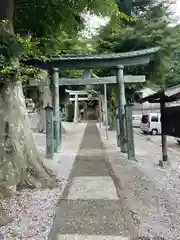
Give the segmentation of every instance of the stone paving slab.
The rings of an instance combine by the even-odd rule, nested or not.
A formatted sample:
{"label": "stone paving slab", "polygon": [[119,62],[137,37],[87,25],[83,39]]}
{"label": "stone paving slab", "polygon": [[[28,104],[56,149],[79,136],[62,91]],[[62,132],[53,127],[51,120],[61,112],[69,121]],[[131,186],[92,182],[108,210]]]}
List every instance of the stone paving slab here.
{"label": "stone paving slab", "polygon": [[119,236],[101,236],[93,235],[89,236],[85,235],[58,235],[58,236],[57,240],[73,240],[71,239],[76,240],[129,240],[130,238]]}
{"label": "stone paving slab", "polygon": [[129,236],[128,226],[124,219],[123,212],[121,208],[119,200],[104,200],[62,200],[59,205],[56,215],[55,221],[56,223],[52,231],[56,235],[60,234],[62,235],[69,234],[98,235],[119,236],[123,235],[127,237]]}
{"label": "stone paving slab", "polygon": [[73,176],[105,176],[109,176],[109,173],[106,165],[104,159],[100,156],[96,155],[98,156],[87,157],[89,158],[81,157],[76,162],[76,164],[73,172]]}
{"label": "stone paving slab", "polygon": [[73,181],[68,197],[68,199],[73,199],[71,200],[80,199],[92,199],[92,195],[93,197],[93,199],[110,199],[114,200],[117,199],[118,201],[118,198],[115,186],[111,178],[112,177],[76,177]]}

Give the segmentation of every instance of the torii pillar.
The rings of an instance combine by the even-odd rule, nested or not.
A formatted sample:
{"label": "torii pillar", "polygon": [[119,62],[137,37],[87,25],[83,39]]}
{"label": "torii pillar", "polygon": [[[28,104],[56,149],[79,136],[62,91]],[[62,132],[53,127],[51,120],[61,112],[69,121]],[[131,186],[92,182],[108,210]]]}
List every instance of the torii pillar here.
{"label": "torii pillar", "polygon": [[78,94],[75,94],[75,98],[74,111],[74,123],[78,123],[79,121],[79,111],[78,98]]}
{"label": "torii pillar", "polygon": [[116,128],[120,130],[120,142],[121,152],[125,153],[127,152],[126,135],[126,128],[125,111],[126,100],[125,95],[124,78],[124,74],[123,72],[124,66],[121,65],[117,66],[117,82],[118,94],[117,98],[118,102],[118,110],[119,124],[119,128]]}

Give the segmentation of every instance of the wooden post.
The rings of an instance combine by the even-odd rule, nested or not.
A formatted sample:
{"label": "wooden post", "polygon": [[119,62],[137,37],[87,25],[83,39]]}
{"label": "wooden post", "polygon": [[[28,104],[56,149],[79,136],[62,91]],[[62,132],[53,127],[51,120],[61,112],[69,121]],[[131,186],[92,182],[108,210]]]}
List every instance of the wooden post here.
{"label": "wooden post", "polygon": [[55,152],[57,153],[59,149],[61,140],[60,139],[61,135],[60,130],[60,125],[61,121],[60,118],[59,101],[59,70],[56,68],[54,68],[53,71],[53,104],[54,122],[54,141],[55,139],[54,148]]}
{"label": "wooden post", "polygon": [[120,133],[120,144],[121,152],[126,153],[127,153],[126,135],[126,131],[125,116],[125,106],[126,102],[125,95],[124,76],[123,71],[123,65],[122,67],[121,65],[117,67],[117,78],[118,96],[118,111],[119,121],[120,127],[119,125]]}
{"label": "wooden post", "polygon": [[50,106],[48,105],[44,108],[46,112],[46,157],[49,158],[53,158],[54,148],[54,144],[53,127],[53,108]]}
{"label": "wooden post", "polygon": [[131,160],[136,160],[135,155],[134,139],[133,130],[132,113],[132,108],[133,104],[129,103],[127,103],[125,108],[126,110],[126,129],[127,133],[126,131],[127,137],[127,147],[128,159]]}
{"label": "wooden post", "polygon": [[162,152],[162,160],[159,160],[159,164],[162,168],[163,166],[163,162],[168,160],[167,151],[167,139],[165,133],[165,111],[164,113],[165,109],[165,101],[162,99],[160,103],[161,117],[161,136]]}

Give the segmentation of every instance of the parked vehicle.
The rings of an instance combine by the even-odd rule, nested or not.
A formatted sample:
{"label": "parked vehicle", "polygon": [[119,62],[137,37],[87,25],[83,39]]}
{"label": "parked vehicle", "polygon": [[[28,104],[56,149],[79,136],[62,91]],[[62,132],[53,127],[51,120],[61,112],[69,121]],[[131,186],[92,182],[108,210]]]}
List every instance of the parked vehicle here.
{"label": "parked vehicle", "polygon": [[143,133],[147,134],[158,135],[156,134],[161,134],[161,117],[160,113],[150,113],[148,114],[143,114],[142,116],[140,128]]}

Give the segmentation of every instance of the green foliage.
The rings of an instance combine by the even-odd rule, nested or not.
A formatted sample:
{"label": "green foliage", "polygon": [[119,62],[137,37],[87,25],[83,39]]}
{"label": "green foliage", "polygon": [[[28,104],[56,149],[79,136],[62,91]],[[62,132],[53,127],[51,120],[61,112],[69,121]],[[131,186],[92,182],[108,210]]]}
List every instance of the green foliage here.
{"label": "green foliage", "polygon": [[[128,24],[123,21],[119,22],[118,26],[113,26],[112,21],[99,33],[99,39],[97,39],[97,51],[101,53],[105,52],[114,52],[116,53],[136,50],[160,46],[161,48],[159,52],[155,56],[154,62],[152,62],[146,66],[137,67],[125,68],[125,74],[145,74],[148,80],[162,86],[168,86],[178,82],[177,79],[179,75],[180,64],[179,60],[175,59],[175,53],[180,51],[180,26],[169,26],[169,13],[167,7],[164,3],[159,3],[154,5],[150,4],[146,6],[144,12],[142,12],[137,16],[137,20],[132,24]],[[140,5],[140,9],[142,9],[142,5]]]}
{"label": "green foliage", "polygon": [[[4,34],[1,36],[0,43],[0,81],[3,83],[4,79],[9,79],[7,80],[11,81],[9,77],[10,76],[12,80],[19,80],[20,72],[20,68],[18,63],[16,59],[19,58],[23,58],[25,59],[31,52],[32,51],[31,40],[29,37],[20,37],[20,35],[19,34],[8,36],[8,34]],[[5,33],[8,25],[8,21],[4,21],[0,22],[0,29]]]}
{"label": "green foliage", "polygon": [[109,0],[95,0],[91,1],[87,0],[80,0],[74,1],[68,0],[64,1],[60,0],[43,0],[39,1],[31,0],[15,0],[15,19],[14,26],[17,31],[30,31],[34,35],[38,37],[47,36],[53,35],[58,29],[64,30],[69,33],[76,32],[80,30],[83,25],[81,13],[85,12],[89,12],[93,14],[101,15],[109,15],[112,10],[113,1]]}
{"label": "green foliage", "polygon": [[17,80],[21,74],[24,80],[28,75],[31,76],[37,74],[38,70],[26,69],[26,66],[21,65],[17,66],[13,65],[14,59],[24,60],[25,58],[48,59],[55,56],[59,56],[61,54],[76,53],[80,53],[87,50],[86,45],[79,41],[78,33],[83,29],[84,25],[83,18],[83,14],[87,12],[101,16],[106,16],[111,14],[116,5],[112,0],[95,0],[91,1],[87,0],[81,0],[73,1],[69,0],[65,1],[57,0],[43,0],[39,1],[31,0],[14,0],[14,22],[12,24],[14,29],[15,35],[9,38],[9,36],[0,43],[0,48],[4,51],[0,57],[0,77],[2,81],[6,79],[11,79],[13,74],[18,77],[12,78]]}

